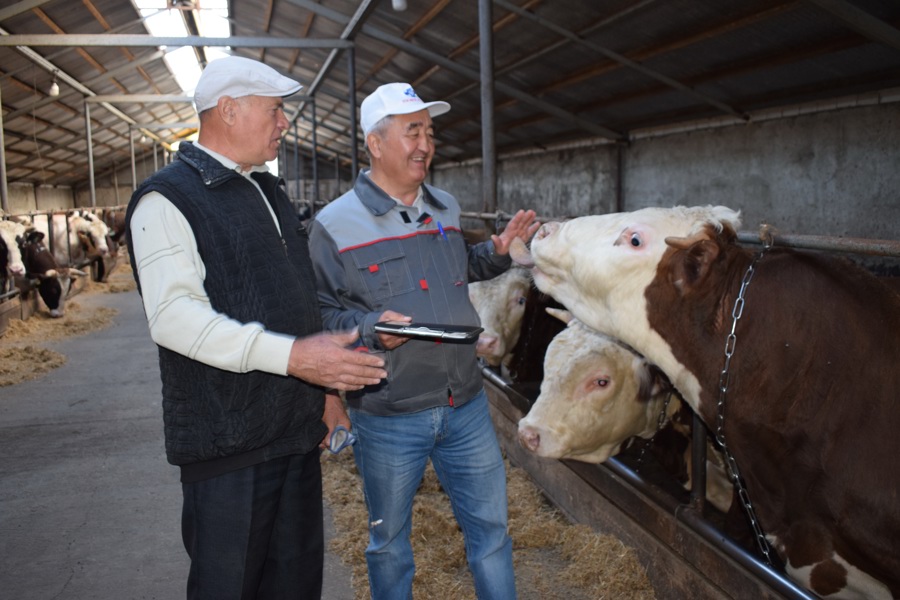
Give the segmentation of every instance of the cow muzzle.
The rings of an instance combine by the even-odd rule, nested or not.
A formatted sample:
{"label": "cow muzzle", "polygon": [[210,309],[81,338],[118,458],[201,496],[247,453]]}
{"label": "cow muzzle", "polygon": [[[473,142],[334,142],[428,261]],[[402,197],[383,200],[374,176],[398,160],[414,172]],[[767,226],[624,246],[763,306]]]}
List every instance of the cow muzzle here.
{"label": "cow muzzle", "polygon": [[519,442],[524,448],[533,453],[537,453],[540,446],[541,439],[540,432],[536,429],[530,426],[523,426],[519,428],[518,437]]}

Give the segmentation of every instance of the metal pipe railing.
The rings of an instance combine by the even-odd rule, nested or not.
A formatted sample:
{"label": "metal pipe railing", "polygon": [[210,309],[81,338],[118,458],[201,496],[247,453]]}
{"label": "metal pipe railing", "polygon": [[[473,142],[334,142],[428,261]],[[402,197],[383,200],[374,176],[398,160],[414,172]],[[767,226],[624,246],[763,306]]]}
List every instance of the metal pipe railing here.
{"label": "metal pipe railing", "polygon": [[[759,232],[743,231],[737,233],[738,241],[744,243],[761,244],[764,237],[768,236],[775,246],[803,249],[854,253],[877,256],[900,257],[900,241],[818,235],[788,234],[769,234],[771,230],[768,225],[761,225]],[[478,219],[498,224],[502,222],[511,220],[513,213],[507,213],[503,211],[491,212],[472,212],[464,211],[460,213],[460,218]],[[543,223],[554,221],[565,221],[568,217],[558,217],[539,215],[535,218]]]}

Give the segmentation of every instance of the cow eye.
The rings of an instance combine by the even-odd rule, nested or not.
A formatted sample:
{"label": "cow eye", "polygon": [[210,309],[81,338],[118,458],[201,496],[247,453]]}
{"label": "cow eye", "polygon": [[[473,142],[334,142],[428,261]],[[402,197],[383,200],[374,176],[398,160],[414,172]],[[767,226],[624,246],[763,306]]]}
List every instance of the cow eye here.
{"label": "cow eye", "polygon": [[596,380],[596,385],[601,388],[605,388],[606,387],[610,384],[610,380],[607,378],[601,378]]}
{"label": "cow eye", "polygon": [[520,306],[525,304],[526,300],[526,298],[524,297],[519,297],[517,300],[517,304],[520,305]]}
{"label": "cow eye", "polygon": [[630,238],[630,244],[634,247],[639,247],[642,245],[642,241],[641,237],[639,233],[632,233],[631,237]]}

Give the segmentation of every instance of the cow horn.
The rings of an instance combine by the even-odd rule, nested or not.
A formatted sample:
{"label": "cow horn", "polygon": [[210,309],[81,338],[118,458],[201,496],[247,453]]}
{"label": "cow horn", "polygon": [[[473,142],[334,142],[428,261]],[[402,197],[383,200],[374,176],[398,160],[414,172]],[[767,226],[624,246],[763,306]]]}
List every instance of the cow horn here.
{"label": "cow horn", "polygon": [[568,310],[551,307],[546,307],[545,310],[548,314],[558,319],[564,323],[568,324],[572,321],[573,317],[572,313]]}

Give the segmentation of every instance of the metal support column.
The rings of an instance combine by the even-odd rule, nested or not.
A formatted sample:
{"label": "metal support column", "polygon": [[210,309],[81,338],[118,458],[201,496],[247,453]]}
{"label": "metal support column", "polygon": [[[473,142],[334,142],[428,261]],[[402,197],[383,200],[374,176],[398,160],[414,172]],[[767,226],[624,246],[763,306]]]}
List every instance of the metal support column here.
{"label": "metal support column", "polygon": [[340,196],[340,154],[336,153],[334,158],[335,176],[335,184],[334,197]]}
{"label": "metal support column", "polygon": [[[495,146],[494,111],[494,84],[493,61],[492,0],[479,0],[479,30],[481,94],[482,170],[483,210],[487,212],[497,212],[497,205],[496,153]],[[492,224],[490,228],[495,229]]]}
{"label": "metal support column", "polygon": [[350,136],[351,160],[351,185],[355,182],[358,171],[358,138],[357,115],[356,90],[355,55],[355,46],[347,50],[348,60],[349,94]]}
{"label": "metal support column", "polygon": [[112,170],[113,178],[114,193],[115,201],[115,205],[118,206],[121,204],[119,195],[117,171],[117,166],[114,161]]}
{"label": "metal support column", "polygon": [[136,179],[136,162],[135,157],[134,136],[134,132],[133,128],[129,125],[129,135],[130,157],[131,163],[132,185],[132,191],[136,191],[137,186]]}
{"label": "metal support column", "polygon": [[314,213],[316,209],[320,204],[320,199],[318,173],[317,131],[316,103],[314,97],[309,104],[311,104],[312,120],[312,164],[313,186],[313,205],[312,209]]}
{"label": "metal support column", "polygon": [[84,103],[85,112],[88,159],[89,180],[90,192],[90,207],[96,207],[96,195],[94,175],[93,153],[92,140],[92,130],[90,116],[90,104],[87,102]]}
{"label": "metal support column", "polygon": [[0,206],[4,212],[8,214],[10,212],[9,203],[7,181],[7,172],[5,154],[5,144],[3,132],[2,103],[2,95],[0,95]]}
{"label": "metal support column", "polygon": [[294,120],[293,125],[294,133],[293,160],[294,172],[294,198],[299,199],[301,198],[300,187],[299,155],[299,138],[297,121]]}

